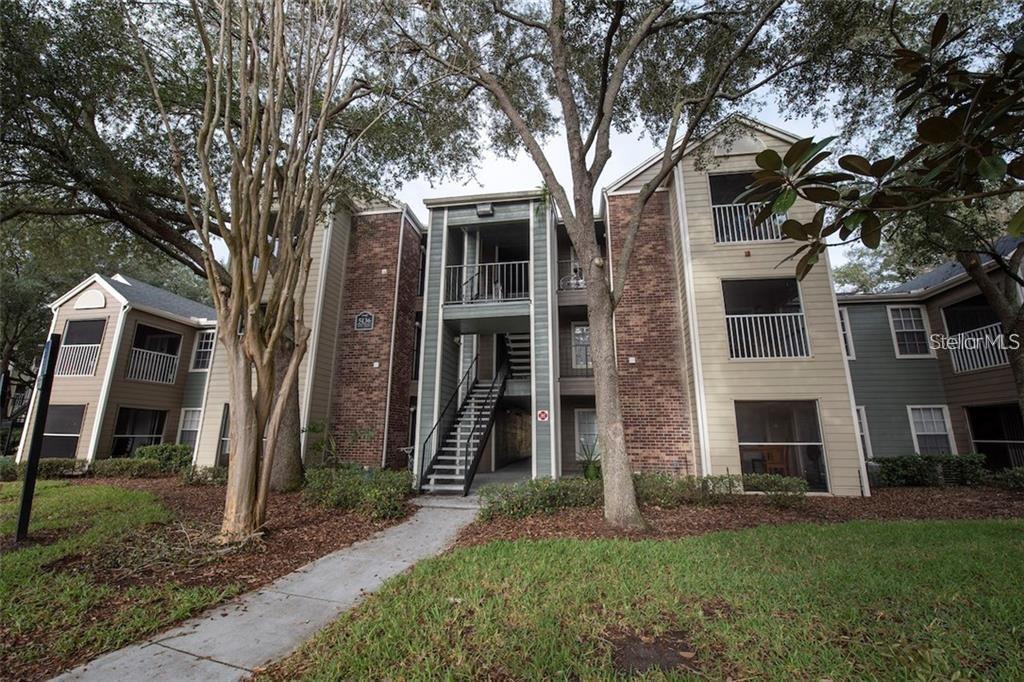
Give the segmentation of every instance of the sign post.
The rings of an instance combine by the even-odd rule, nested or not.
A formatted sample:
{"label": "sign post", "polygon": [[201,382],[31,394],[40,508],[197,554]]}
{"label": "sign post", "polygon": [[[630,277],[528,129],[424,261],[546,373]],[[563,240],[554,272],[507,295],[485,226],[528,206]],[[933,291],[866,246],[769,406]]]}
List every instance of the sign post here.
{"label": "sign post", "polygon": [[36,411],[32,424],[32,435],[27,456],[25,478],[23,484],[16,536],[16,542],[23,542],[27,536],[42,444],[44,428],[46,421],[56,362],[61,340],[60,334],[52,334],[44,347],[35,388],[36,394]]}

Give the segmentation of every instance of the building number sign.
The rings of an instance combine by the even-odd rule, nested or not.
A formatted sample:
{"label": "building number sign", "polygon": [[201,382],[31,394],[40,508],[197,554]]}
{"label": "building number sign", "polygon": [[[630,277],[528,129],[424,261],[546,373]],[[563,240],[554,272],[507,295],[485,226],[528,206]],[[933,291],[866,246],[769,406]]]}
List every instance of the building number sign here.
{"label": "building number sign", "polygon": [[374,315],[366,310],[356,315],[355,320],[354,329],[357,331],[369,331],[373,329],[374,325]]}

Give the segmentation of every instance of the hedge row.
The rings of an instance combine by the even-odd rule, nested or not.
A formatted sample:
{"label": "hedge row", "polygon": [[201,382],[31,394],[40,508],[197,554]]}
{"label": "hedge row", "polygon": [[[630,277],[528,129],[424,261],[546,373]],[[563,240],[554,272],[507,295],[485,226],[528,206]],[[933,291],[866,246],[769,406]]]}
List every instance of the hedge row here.
{"label": "hedge row", "polygon": [[985,456],[977,453],[956,455],[913,455],[873,460],[879,465],[879,481],[882,485],[893,487],[912,486],[979,485],[985,483],[990,474],[984,469]]}
{"label": "hedge row", "polygon": [[357,510],[375,519],[395,518],[403,515],[406,510],[405,501],[412,491],[412,478],[410,472],[381,469],[365,470],[355,466],[314,467],[306,471],[304,492],[307,498],[321,506],[345,510]]}
{"label": "hedge row", "polygon": [[[746,491],[763,492],[771,505],[779,507],[795,506],[804,500],[809,486],[803,479],[766,474],[737,476],[729,475],[701,477],[674,477],[663,474],[640,473],[633,476],[638,503],[666,508],[695,504],[721,504]],[[481,517],[485,520],[500,516],[518,518],[540,514],[549,514],[562,509],[599,506],[603,503],[603,481],[580,478],[558,479],[537,479],[509,485],[497,484],[483,487],[480,492],[481,502]]]}

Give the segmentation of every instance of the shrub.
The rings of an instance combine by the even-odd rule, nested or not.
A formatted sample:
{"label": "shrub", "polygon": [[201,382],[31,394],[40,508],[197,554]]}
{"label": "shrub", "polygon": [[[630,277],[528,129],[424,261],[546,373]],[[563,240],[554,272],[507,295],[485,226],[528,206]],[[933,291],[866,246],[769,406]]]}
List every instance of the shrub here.
{"label": "shrub", "polygon": [[[80,460],[68,458],[41,458],[38,463],[37,476],[38,479],[56,479],[68,476],[74,476],[85,470],[85,462]],[[18,466],[18,478],[23,480],[27,469],[27,462],[21,462]]]}
{"label": "shrub", "polygon": [[159,477],[165,473],[160,461],[153,459],[131,458],[113,458],[93,461],[91,469],[92,473],[98,477],[127,478],[146,478]]}
{"label": "shrub", "polygon": [[983,482],[985,476],[984,467],[984,456],[979,454],[965,454],[961,455],[913,455],[876,460],[880,467],[879,479],[884,486],[930,486],[953,485],[977,485]]}
{"label": "shrub", "polygon": [[603,499],[602,481],[579,478],[548,479],[544,478],[512,484],[496,484],[482,487],[480,491],[481,507],[480,517],[485,520],[500,516],[520,518],[536,514],[549,514],[561,509],[600,505]]}
{"label": "shrub", "polygon": [[1001,471],[990,474],[987,478],[987,482],[998,487],[1014,490],[1024,490],[1024,467],[1018,467]]}
{"label": "shrub", "polygon": [[802,504],[808,491],[808,485],[805,479],[774,474],[743,474],[742,479],[744,490],[763,492],[771,505],[780,508],[791,508]]}
{"label": "shrub", "polygon": [[153,459],[159,461],[164,471],[176,473],[190,467],[192,462],[192,448],[187,445],[168,443],[162,443],[153,445],[143,446],[136,449],[133,455],[134,458],[145,459]]}
{"label": "shrub", "polygon": [[13,481],[17,479],[18,475],[18,469],[14,457],[0,457],[0,481]]}
{"label": "shrub", "polygon": [[321,506],[345,510],[356,510],[375,519],[395,518],[405,514],[405,501],[412,491],[411,472],[382,469],[366,470],[350,465],[333,467],[317,467],[306,470],[304,493],[309,500]]}
{"label": "shrub", "polygon": [[226,485],[227,479],[227,468],[223,467],[202,467],[190,466],[181,471],[181,479],[183,484],[188,485]]}

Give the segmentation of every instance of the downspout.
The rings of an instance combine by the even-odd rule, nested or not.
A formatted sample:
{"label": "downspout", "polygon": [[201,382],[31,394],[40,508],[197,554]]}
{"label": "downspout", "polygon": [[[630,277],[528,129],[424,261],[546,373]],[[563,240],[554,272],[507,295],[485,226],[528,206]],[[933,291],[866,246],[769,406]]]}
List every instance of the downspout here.
{"label": "downspout", "polygon": [[696,306],[693,293],[694,287],[687,215],[682,173],[679,164],[673,169],[675,186],[677,194],[677,209],[679,213],[679,223],[684,259],[684,283],[686,288],[691,350],[694,372],[698,413],[698,431],[700,438],[700,452],[702,476],[712,476],[707,421],[707,410]]}

